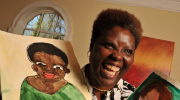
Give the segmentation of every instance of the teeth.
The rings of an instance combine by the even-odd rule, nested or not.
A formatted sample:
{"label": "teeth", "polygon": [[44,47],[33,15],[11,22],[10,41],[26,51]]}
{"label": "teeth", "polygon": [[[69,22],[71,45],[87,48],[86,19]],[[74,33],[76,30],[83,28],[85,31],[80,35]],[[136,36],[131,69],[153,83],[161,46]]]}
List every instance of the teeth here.
{"label": "teeth", "polygon": [[107,68],[113,71],[119,71],[120,69],[120,68],[115,66],[106,64]]}
{"label": "teeth", "polygon": [[116,75],[115,74],[115,72],[107,71],[109,70],[104,69],[105,72],[112,76]]}

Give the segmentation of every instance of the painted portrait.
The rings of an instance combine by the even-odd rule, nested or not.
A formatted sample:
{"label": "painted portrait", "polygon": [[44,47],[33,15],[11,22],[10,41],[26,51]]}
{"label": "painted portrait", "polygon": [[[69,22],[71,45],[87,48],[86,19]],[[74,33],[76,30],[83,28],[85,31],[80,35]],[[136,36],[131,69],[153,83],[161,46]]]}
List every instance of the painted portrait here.
{"label": "painted portrait", "polygon": [[141,92],[136,92],[138,93],[134,94],[134,96],[133,100],[172,100],[172,94],[170,90],[168,89],[167,84],[160,81],[156,81],[158,80],[150,82],[144,89],[143,88]]}
{"label": "painted portrait", "polygon": [[34,37],[25,36],[17,35],[0,31],[0,55],[1,64],[0,62],[1,74],[1,79],[2,99],[5,100],[90,100],[91,98],[87,88],[84,82],[83,77],[81,73],[80,67],[74,53],[70,42],[66,41],[50,39]]}
{"label": "painted portrait", "polygon": [[33,63],[31,67],[33,68],[31,69],[37,73],[37,74],[33,76],[30,76],[26,77],[21,86],[21,93],[20,100],[85,100],[84,96],[81,93],[78,89],[64,79],[64,76],[70,72],[71,71],[67,68],[68,66],[68,58],[66,54],[61,50],[53,45],[48,43],[38,42],[36,43],[34,43],[28,46],[27,50],[27,54],[29,58],[29,60]]}
{"label": "painted portrait", "polygon": [[151,73],[148,77],[136,90],[128,99],[129,100],[179,100],[180,98],[180,84],[163,73],[157,70],[155,70],[155,71]]}

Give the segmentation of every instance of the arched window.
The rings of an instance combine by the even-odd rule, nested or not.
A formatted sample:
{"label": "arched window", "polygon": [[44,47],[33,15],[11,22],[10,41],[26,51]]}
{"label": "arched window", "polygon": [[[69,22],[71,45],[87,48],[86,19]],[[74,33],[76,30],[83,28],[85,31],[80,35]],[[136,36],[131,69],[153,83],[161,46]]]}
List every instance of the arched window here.
{"label": "arched window", "polygon": [[8,32],[10,32],[16,34],[30,36],[34,36],[48,38],[58,39],[62,40],[66,40],[70,41],[71,35],[71,24],[68,16],[64,9],[62,8],[58,5],[54,3],[47,1],[38,1],[40,2],[36,2],[22,9],[20,13],[16,16],[11,27],[9,27]]}
{"label": "arched window", "polygon": [[50,38],[64,40],[64,37],[66,33],[66,27],[64,19],[60,16],[56,15],[58,14],[52,13],[46,13],[42,12],[44,13],[39,14],[33,18],[33,19],[29,21],[24,30],[23,35],[30,36],[35,36],[39,37]]}

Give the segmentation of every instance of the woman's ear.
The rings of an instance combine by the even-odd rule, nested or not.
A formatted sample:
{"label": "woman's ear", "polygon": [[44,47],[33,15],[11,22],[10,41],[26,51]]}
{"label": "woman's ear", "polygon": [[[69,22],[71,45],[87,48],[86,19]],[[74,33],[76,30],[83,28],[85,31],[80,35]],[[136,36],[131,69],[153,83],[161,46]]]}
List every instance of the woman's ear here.
{"label": "woman's ear", "polygon": [[92,41],[90,44],[90,45],[89,51],[90,53],[93,48],[94,43]]}
{"label": "woman's ear", "polygon": [[38,69],[37,68],[36,64],[34,64],[33,63],[32,68],[36,73]]}

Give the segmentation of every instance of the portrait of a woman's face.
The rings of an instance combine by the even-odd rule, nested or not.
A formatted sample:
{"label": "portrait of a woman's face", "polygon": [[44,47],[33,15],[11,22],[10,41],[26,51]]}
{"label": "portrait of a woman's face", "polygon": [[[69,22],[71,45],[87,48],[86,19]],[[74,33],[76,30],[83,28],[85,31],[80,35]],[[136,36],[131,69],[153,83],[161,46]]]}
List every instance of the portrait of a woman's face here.
{"label": "portrait of a woman's face", "polygon": [[34,59],[33,70],[37,72],[38,75],[42,78],[50,80],[56,80],[63,79],[65,75],[65,73],[64,69],[66,69],[66,65],[64,61],[61,59],[62,58],[55,55],[49,54],[42,52],[36,52],[34,55]]}
{"label": "portrait of a woman's face", "polygon": [[179,100],[180,96],[180,89],[179,85],[180,86],[175,80],[168,77],[168,76],[161,72],[157,70],[154,71],[154,72],[150,74],[146,80],[136,89],[134,93],[130,96],[129,97],[127,100]]}
{"label": "portrait of a woman's face", "polygon": [[[3,61],[1,65],[5,66],[0,68],[2,68],[1,74],[3,78],[2,79],[1,89],[4,90],[8,88],[9,92],[2,95],[3,98],[7,98],[4,100],[11,100],[12,98],[16,100],[55,100],[54,98],[64,98],[72,98],[77,100],[86,98],[90,98],[90,95],[86,95],[88,91],[85,85],[81,84],[85,81],[78,77],[83,77],[81,73],[80,67],[76,59],[70,42],[66,41],[60,41],[49,39],[42,38],[24,37],[17,35],[8,34],[4,32],[0,32],[0,37],[9,38],[4,41],[1,41],[0,47],[4,48],[4,45],[7,49],[0,50],[1,57],[3,57]],[[66,97],[62,96],[61,92],[67,93]]]}
{"label": "portrait of a woman's face", "polygon": [[142,97],[140,96],[139,100],[159,100],[159,93],[156,89],[152,89],[150,92],[149,91],[145,97]]}

